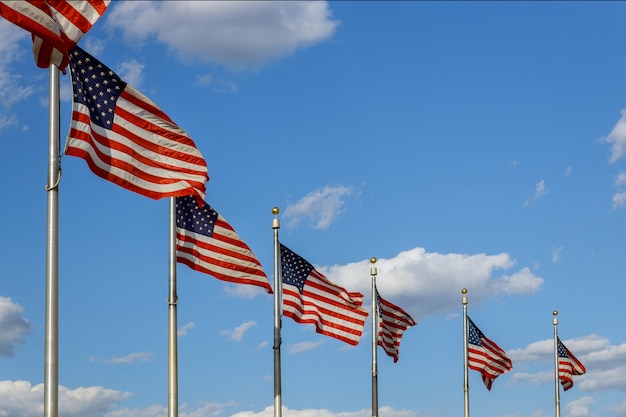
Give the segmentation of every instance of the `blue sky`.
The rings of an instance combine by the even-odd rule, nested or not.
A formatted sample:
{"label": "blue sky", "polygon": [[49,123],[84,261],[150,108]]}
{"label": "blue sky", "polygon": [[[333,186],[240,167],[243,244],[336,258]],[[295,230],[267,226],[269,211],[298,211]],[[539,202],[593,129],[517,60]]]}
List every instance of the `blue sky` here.
{"label": "blue sky", "polygon": [[[378,290],[383,297],[407,310],[419,324],[405,331],[397,364],[379,349],[379,403],[384,417],[456,417],[463,411],[462,288],[468,288],[468,312],[478,327],[510,354],[514,368],[486,390],[477,372],[470,372],[470,413],[487,417],[546,417],[554,415],[552,311],[559,311],[559,337],[588,369],[560,399],[563,417],[626,416],[626,327],[623,309],[624,231],[626,222],[626,57],[623,53],[625,2],[115,2],[79,44],[155,102],[196,141],[208,164],[207,201],[227,219],[258,256],[271,280],[273,272],[272,207],[280,207],[280,240],[337,283],[370,297],[369,258],[378,257]],[[141,197],[94,176],[80,158],[62,158],[59,258],[59,414],[68,417],[167,416],[168,202]],[[23,30],[0,21],[0,193],[4,196],[0,229],[0,414],[8,417],[41,415],[43,392],[48,71],[34,67],[29,36]],[[273,415],[273,298],[260,290],[225,283],[178,265],[179,399],[181,417],[263,417]],[[354,348],[285,318],[282,331],[282,391],[285,417],[363,417],[371,415],[371,334],[368,320],[361,343]],[[71,109],[69,74],[61,82],[61,138],[64,145]]]}

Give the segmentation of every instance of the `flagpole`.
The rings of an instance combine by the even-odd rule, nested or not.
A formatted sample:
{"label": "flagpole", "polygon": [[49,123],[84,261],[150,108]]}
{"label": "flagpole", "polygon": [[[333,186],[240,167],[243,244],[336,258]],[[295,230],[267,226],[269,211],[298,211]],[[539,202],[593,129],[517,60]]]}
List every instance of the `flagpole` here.
{"label": "flagpole", "polygon": [[58,413],[58,294],[59,290],[58,279],[58,187],[61,175],[60,162],[60,120],[59,70],[53,63],[49,68],[49,112],[48,153],[48,180],[45,188],[47,192],[47,223],[46,246],[46,298],[45,321],[44,386],[44,417],[56,417]]}
{"label": "flagpole", "polygon": [[176,279],[177,275],[176,262],[176,197],[170,197],[169,202],[169,245],[168,249],[169,255],[169,282],[168,309],[168,417],[178,417],[178,363],[177,340],[177,307],[178,299],[176,289]]}
{"label": "flagpole", "polygon": [[370,269],[372,292],[372,417],[378,417],[378,382],[377,377],[378,373],[377,360],[377,320],[378,322],[377,300],[376,281],[377,269],[375,266],[377,259],[373,256],[370,260],[371,265]]}
{"label": "flagpole", "polygon": [[558,323],[558,311],[554,310],[553,313],[554,337],[554,364],[555,386],[555,416],[560,417],[560,399],[559,376],[559,367],[558,344],[558,329],[557,331]]}
{"label": "flagpole", "polygon": [[274,216],[272,223],[272,228],[274,232],[274,343],[273,347],[274,351],[274,417],[282,417],[281,378],[281,355],[280,351],[281,339],[281,311],[282,279],[280,272],[280,249],[278,235],[278,231],[280,227],[280,223],[277,217],[279,213],[279,208],[275,207],[271,209]]}
{"label": "flagpole", "polygon": [[468,366],[468,329],[467,308],[468,300],[466,295],[468,290],[464,288],[462,290],[463,298],[462,296],[463,314],[463,343],[464,357],[463,361],[464,365],[464,417],[469,417],[470,413],[469,406],[469,389]]}
{"label": "flagpole", "polygon": [[48,158],[47,207],[46,265],[46,298],[44,381],[44,417],[56,417],[58,413],[58,292],[59,288],[58,281],[58,187],[60,179],[60,121],[59,69],[54,65],[50,65],[49,70],[49,137]]}

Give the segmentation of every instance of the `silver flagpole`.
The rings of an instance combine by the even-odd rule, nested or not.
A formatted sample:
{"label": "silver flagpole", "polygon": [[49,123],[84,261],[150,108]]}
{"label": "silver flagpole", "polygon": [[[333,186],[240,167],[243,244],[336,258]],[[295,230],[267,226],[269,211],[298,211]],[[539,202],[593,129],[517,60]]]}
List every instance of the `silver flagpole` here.
{"label": "silver flagpole", "polygon": [[463,288],[462,290],[463,298],[462,296],[463,314],[463,343],[464,359],[463,358],[464,367],[464,417],[469,417],[470,413],[469,406],[469,389],[468,366],[468,335],[469,329],[467,315],[467,306],[468,302],[466,294],[467,294],[467,289]]}
{"label": "silver flagpole", "polygon": [[558,311],[554,310],[553,313],[554,337],[554,364],[555,386],[555,416],[560,417],[560,399],[559,376],[559,367],[558,344],[558,329],[557,331],[558,323]]}
{"label": "silver flagpole", "polygon": [[377,345],[378,315],[377,300],[376,281],[377,269],[375,266],[376,258],[372,257],[370,260],[371,265],[370,269],[372,293],[372,369],[372,417],[378,417],[378,382],[377,377],[378,373],[377,360]]}
{"label": "silver flagpole", "polygon": [[168,308],[168,417],[178,417],[178,363],[177,340],[177,307],[178,299],[176,289],[176,197],[170,197],[169,206],[169,285]]}
{"label": "silver flagpole", "polygon": [[49,114],[48,181],[46,186],[47,196],[47,224],[46,247],[46,293],[45,326],[44,393],[44,417],[56,417],[58,413],[58,280],[58,187],[61,175],[60,164],[60,113],[59,70],[53,63],[49,68]]}
{"label": "silver flagpole", "polygon": [[280,249],[278,235],[278,231],[280,227],[280,223],[278,218],[279,208],[275,207],[271,210],[274,217],[272,221],[272,228],[274,232],[274,347],[273,345],[274,353],[274,417],[282,417],[281,378],[281,355],[280,351],[281,341],[281,307],[282,285],[282,279],[280,265]]}

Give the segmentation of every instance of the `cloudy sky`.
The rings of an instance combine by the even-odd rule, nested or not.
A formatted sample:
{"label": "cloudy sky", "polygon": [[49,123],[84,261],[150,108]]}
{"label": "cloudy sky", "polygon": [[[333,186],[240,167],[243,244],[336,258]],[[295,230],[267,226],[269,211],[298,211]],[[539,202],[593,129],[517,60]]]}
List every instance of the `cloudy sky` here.
{"label": "cloudy sky", "polygon": [[[558,311],[560,337],[588,370],[569,391],[560,393],[563,417],[626,416],[626,327],[622,305],[626,209],[626,59],[621,52],[625,35],[626,2],[323,2],[115,1],[80,45],[153,100],[192,137],[208,163],[207,201],[227,219],[255,252],[273,282],[272,207],[280,208],[280,241],[312,263],[332,281],[370,297],[369,258],[377,257],[379,294],[408,311],[419,324],[404,333],[398,363],[378,351],[380,416],[390,417],[453,417],[463,411],[462,288],[468,288],[468,312],[477,326],[509,354],[515,367],[486,390],[477,372],[470,372],[470,412],[485,417],[548,417],[554,415],[553,310]],[[94,176],[81,158],[63,157],[59,199],[59,414],[68,417],[163,417],[167,416],[168,202],[147,199]],[[0,416],[34,417],[42,414],[44,367],[48,71],[34,66],[29,33],[1,20],[0,37],[0,192],[4,197],[0,227]],[[273,415],[273,296],[249,286],[227,284],[178,264],[179,416],[269,417]],[[355,347],[316,333],[312,327],[284,319],[282,331],[282,394],[285,417],[365,417],[371,415],[371,333],[368,319],[362,341]],[[64,146],[71,109],[69,74],[61,77],[61,138]]]}

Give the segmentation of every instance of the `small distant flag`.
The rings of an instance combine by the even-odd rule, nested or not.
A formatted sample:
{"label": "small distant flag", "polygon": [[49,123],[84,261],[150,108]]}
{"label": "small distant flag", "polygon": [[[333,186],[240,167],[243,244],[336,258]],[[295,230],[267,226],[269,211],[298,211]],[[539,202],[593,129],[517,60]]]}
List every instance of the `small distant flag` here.
{"label": "small distant flag", "polygon": [[105,12],[111,0],[25,0],[9,1],[1,0],[0,5],[0,16],[32,33],[34,58],[38,67],[47,68],[53,63],[64,72],[68,64],[68,53],[91,28],[95,23]]}
{"label": "small distant flag", "polygon": [[176,234],[177,262],[182,263],[197,271],[211,275],[218,279],[239,284],[248,284],[263,287],[269,294],[273,292],[266,275],[260,263],[248,246],[237,234],[230,224],[206,202],[201,209],[193,196],[176,198]]}
{"label": "small distant flag", "polygon": [[349,292],[331,282],[307,261],[282,244],[280,245],[283,290],[282,294],[283,306],[283,315],[292,318],[295,322],[305,324],[315,324],[317,333],[336,338],[351,345],[357,345],[363,332],[365,320],[368,314],[362,306],[363,300],[363,294],[356,292]]}
{"label": "small distant flag", "polygon": [[561,341],[560,338],[557,338],[558,364],[559,379],[563,387],[565,392],[574,386],[573,375],[582,375],[586,373],[586,369],[583,365],[567,348]]}
{"label": "small distant flag", "polygon": [[498,376],[513,369],[512,362],[505,352],[495,343],[487,338],[475,325],[469,317],[467,317],[469,330],[468,339],[468,367],[473,370],[480,372],[484,383],[488,390],[491,390],[492,383]]}
{"label": "small distant flag", "polygon": [[193,141],[183,129],[178,126],[153,102],[124,81],[110,69],[76,45],[70,52],[70,69],[73,86],[72,117],[64,154],[84,159],[94,174],[129,190],[153,199],[194,195],[200,204],[205,198],[205,184],[208,180],[206,162]]}
{"label": "small distant flag", "polygon": [[376,290],[376,294],[378,305],[379,327],[377,344],[383,348],[386,353],[394,359],[394,363],[398,361],[399,355],[400,342],[404,331],[408,328],[417,324],[412,317],[401,308],[382,298]]}

